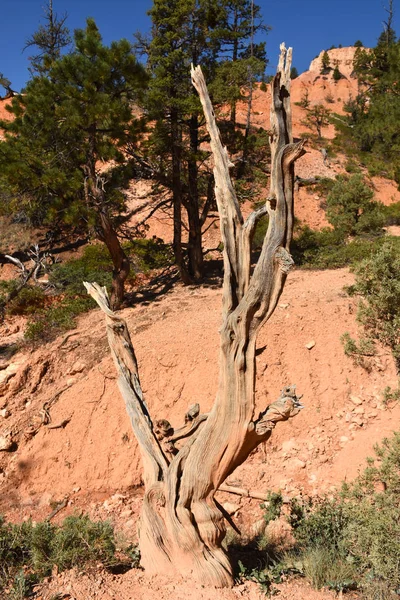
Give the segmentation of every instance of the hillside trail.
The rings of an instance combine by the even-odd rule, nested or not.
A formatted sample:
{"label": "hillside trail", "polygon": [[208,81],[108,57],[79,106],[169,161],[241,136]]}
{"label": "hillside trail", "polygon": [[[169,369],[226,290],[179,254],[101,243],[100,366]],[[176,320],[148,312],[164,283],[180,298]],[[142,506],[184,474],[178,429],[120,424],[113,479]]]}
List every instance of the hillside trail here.
{"label": "hillside trail", "polygon": [[[143,493],[140,457],[117,385],[107,342],[103,315],[97,309],[80,317],[76,329],[37,349],[21,351],[0,361],[0,440],[13,442],[8,451],[0,453],[0,513],[13,521],[47,518],[54,506],[65,500],[65,506],[54,519],[54,523],[77,511],[88,513],[92,518],[111,519],[119,533],[134,542]],[[331,494],[345,480],[352,480],[365,465],[365,458],[373,454],[373,446],[399,426],[400,406],[384,406],[382,392],[386,386],[396,386],[396,373],[391,355],[380,348],[369,373],[346,357],[339,337],[346,331],[357,337],[356,300],[348,297],[343,289],[354,280],[347,268],[333,271],[292,271],[275,313],[258,338],[256,394],[258,411],[277,398],[283,386],[295,383],[305,407],[298,417],[278,427],[268,443],[258,448],[228,480],[231,485],[259,492],[282,490],[285,498]],[[142,386],[152,417],[168,419],[175,426],[181,425],[188,405],[199,402],[203,411],[210,410],[217,387],[221,294],[219,274],[200,286],[173,285],[150,301],[145,292],[122,314],[127,321],[139,363]],[[188,582],[148,577],[137,569],[120,576],[98,571],[91,573],[73,571],[55,576],[43,586],[43,599],[62,591],[79,600],[144,598],[148,599],[187,598]],[[254,535],[262,522],[260,500],[219,492],[217,496],[244,535]],[[346,92],[354,93],[354,82],[322,80],[314,68],[293,81],[293,94],[300,98],[306,84],[314,94],[315,85],[325,85],[314,95],[317,101],[328,88],[337,95],[338,113]],[[245,582],[230,590],[208,590],[190,583],[190,595],[196,600],[231,600],[242,597],[254,600],[265,597],[255,582]],[[326,225],[324,209],[317,195],[301,187],[296,199],[296,216],[314,228]],[[330,176],[343,171],[344,157],[339,157],[327,168],[319,151],[311,150],[299,162],[298,174],[302,177]],[[303,582],[288,582],[281,587],[281,599],[318,600],[333,598],[334,593],[313,591]],[[0,345],[19,340],[22,334],[22,322],[14,316],[0,328]],[[170,215],[152,218],[148,233],[170,241]],[[376,178],[372,181],[386,203],[400,200],[395,184]],[[255,111],[264,123],[270,112],[260,91],[256,94]],[[145,213],[147,182],[139,182],[132,191],[131,202],[143,201]],[[205,239],[205,245],[219,241],[218,222]],[[302,109],[294,107],[295,132],[301,131]]]}

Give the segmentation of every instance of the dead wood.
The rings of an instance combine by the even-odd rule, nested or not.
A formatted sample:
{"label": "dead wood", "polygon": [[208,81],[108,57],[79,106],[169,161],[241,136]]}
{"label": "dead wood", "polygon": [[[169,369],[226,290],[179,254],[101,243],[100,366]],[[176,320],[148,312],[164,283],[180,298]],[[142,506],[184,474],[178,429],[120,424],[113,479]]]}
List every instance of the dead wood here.
{"label": "dead wood", "polygon": [[[119,385],[143,459],[145,490],[139,534],[142,564],[149,573],[177,573],[198,579],[202,584],[220,587],[233,585],[233,576],[229,559],[221,544],[225,534],[225,514],[215,499],[215,494],[227,478],[261,442],[268,440],[276,424],[296,415],[302,407],[293,385],[285,387],[279,398],[259,415],[255,416],[255,356],[257,333],[274,311],[293,263],[290,251],[294,217],[293,210],[294,163],[304,152],[304,141],[293,143],[291,125],[290,90],[291,50],[281,45],[279,68],[272,84],[271,127],[270,137],[272,161],[270,190],[264,206],[244,221],[229,173],[231,164],[227,151],[222,144],[201,67],[192,68],[192,82],[198,92],[205,116],[214,162],[215,196],[219,212],[224,261],[222,324],[220,332],[220,373],[215,403],[209,415],[201,415],[199,405],[192,406],[185,415],[183,427],[175,429],[167,419],[152,420],[141,389],[136,358],[125,321],[111,311],[106,290],[95,284],[84,284],[105,314],[108,339],[119,377]],[[258,261],[253,270],[251,262],[251,244],[257,221],[268,213],[268,228]]]}

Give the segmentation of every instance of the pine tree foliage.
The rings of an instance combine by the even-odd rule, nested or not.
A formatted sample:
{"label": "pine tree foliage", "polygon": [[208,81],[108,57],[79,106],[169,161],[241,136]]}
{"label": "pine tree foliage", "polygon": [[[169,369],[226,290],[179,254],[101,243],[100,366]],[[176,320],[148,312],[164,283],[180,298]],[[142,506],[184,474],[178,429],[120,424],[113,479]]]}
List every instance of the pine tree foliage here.
{"label": "pine tree foliage", "polygon": [[360,82],[361,92],[354,102],[349,106],[350,118],[356,140],[361,151],[371,153],[386,163],[389,172],[400,184],[400,170],[398,166],[400,159],[400,42],[390,24],[382,33],[375,48],[371,50],[359,47],[355,53],[354,64],[354,70]]}
{"label": "pine tree foliage", "polygon": [[352,294],[358,294],[361,298],[357,315],[357,319],[364,327],[366,333],[370,339],[378,341],[390,349],[394,358],[398,374],[400,375],[400,259],[395,247],[387,242],[375,255],[363,261],[354,268],[356,283],[350,290]]}
{"label": "pine tree foliage", "polygon": [[[30,80],[23,94],[14,98],[10,110],[15,118],[10,122],[2,122],[0,126],[6,131],[6,139],[0,143],[0,156],[1,176],[13,193],[10,211],[24,210],[34,223],[61,223],[87,225],[105,242],[113,258],[116,278],[121,269],[122,251],[115,232],[119,217],[124,207],[124,196],[121,190],[127,183],[130,173],[123,150],[128,140],[134,138],[138,124],[132,115],[132,103],[137,100],[147,81],[143,67],[137,62],[129,42],[124,40],[105,46],[95,22],[88,18],[86,29],[75,31],[75,51],[52,62],[48,74],[42,74]],[[101,162],[104,166],[103,170],[98,169]]]}
{"label": "pine tree foliage", "polygon": [[365,183],[361,174],[355,174],[350,177],[343,175],[337,176],[336,181],[327,197],[327,210],[326,212],[328,220],[334,227],[336,231],[340,231],[343,235],[348,236],[359,235],[366,232],[381,232],[384,222],[384,218],[378,203],[373,201],[374,193]]}
{"label": "pine tree foliage", "polygon": [[325,74],[329,72],[330,68],[330,60],[329,55],[327,51],[324,51],[321,61],[322,66],[321,67],[321,74]]}
{"label": "pine tree foliage", "polygon": [[31,47],[37,47],[38,53],[30,57],[31,65],[30,70],[32,74],[43,74],[47,72],[53,62],[60,58],[61,52],[64,48],[68,47],[71,42],[69,31],[66,25],[67,15],[59,18],[53,9],[53,0],[49,0],[44,9],[45,15],[45,25],[41,24],[36,32],[27,40],[24,50]]}
{"label": "pine tree foliage", "polygon": [[[201,280],[203,274],[202,229],[210,207],[215,206],[213,176],[206,160],[208,153],[203,151],[201,144],[207,139],[200,104],[191,84],[189,70],[190,64],[201,64],[212,92],[214,101],[231,105],[230,119],[234,128],[236,120],[235,111],[238,100],[246,100],[246,92],[257,77],[261,77],[265,68],[265,46],[253,44],[251,37],[262,25],[259,7],[249,1],[227,0],[220,2],[208,0],[155,0],[149,13],[152,20],[152,30],[149,39],[137,34],[137,49],[147,57],[147,66],[151,76],[149,90],[143,106],[154,125],[142,148],[146,150],[144,158],[149,163],[157,181],[171,193],[174,210],[174,247],[175,259],[183,279],[187,281]],[[188,234],[187,243],[183,238],[183,220],[187,222]],[[230,138],[232,144],[244,136]]]}

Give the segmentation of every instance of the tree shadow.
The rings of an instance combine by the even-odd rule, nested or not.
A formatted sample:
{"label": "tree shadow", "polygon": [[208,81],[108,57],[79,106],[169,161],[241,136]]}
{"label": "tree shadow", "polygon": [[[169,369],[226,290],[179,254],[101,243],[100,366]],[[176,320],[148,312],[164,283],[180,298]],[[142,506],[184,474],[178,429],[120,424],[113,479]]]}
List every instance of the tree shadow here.
{"label": "tree shadow", "polygon": [[272,567],[277,561],[279,557],[273,547],[268,545],[263,548],[260,543],[260,538],[256,537],[252,538],[241,538],[228,544],[228,555],[230,559],[235,578],[251,573],[253,571],[262,571],[269,567]]}
{"label": "tree shadow", "polygon": [[[179,274],[175,266],[169,266],[141,287],[131,292],[127,292],[125,303],[128,308],[134,305],[146,305],[153,301],[159,300],[173,288],[180,280]],[[219,289],[222,287],[223,275],[223,264],[222,259],[210,259],[205,262],[205,276],[201,282],[191,284],[187,287],[195,289],[204,287],[214,289]]]}

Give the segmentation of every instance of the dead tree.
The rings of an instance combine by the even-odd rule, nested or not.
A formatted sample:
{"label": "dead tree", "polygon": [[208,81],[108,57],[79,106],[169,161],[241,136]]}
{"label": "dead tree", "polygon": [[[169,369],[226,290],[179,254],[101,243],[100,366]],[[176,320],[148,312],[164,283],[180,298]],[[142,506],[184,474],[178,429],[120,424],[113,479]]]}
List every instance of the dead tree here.
{"label": "dead tree", "polygon": [[[205,585],[221,587],[233,585],[232,571],[228,556],[221,546],[225,533],[225,521],[229,517],[214,497],[219,487],[259,444],[270,437],[275,424],[297,414],[301,407],[294,386],[285,387],[280,397],[256,417],[255,412],[255,354],[257,333],[274,311],[293,261],[289,252],[293,226],[293,197],[294,163],[304,152],[304,141],[293,144],[291,130],[290,89],[291,50],[282,45],[278,72],[272,83],[271,132],[272,170],[270,192],[265,205],[244,221],[229,174],[230,163],[226,149],[222,145],[201,67],[192,70],[192,82],[199,94],[206,118],[214,160],[215,187],[224,251],[224,273],[219,382],[215,402],[210,414],[201,414],[199,405],[193,405],[186,414],[184,426],[176,430],[165,418],[154,422],[148,411],[140,385],[137,362],[125,321],[110,310],[106,291],[95,284],[85,284],[89,292],[105,313],[109,343],[119,376],[119,385],[143,459],[145,490],[139,532],[142,566],[150,573],[178,573],[187,577],[193,577]],[[264,214],[269,214],[269,225],[259,259],[253,270],[251,264],[251,241],[257,221]]]}

